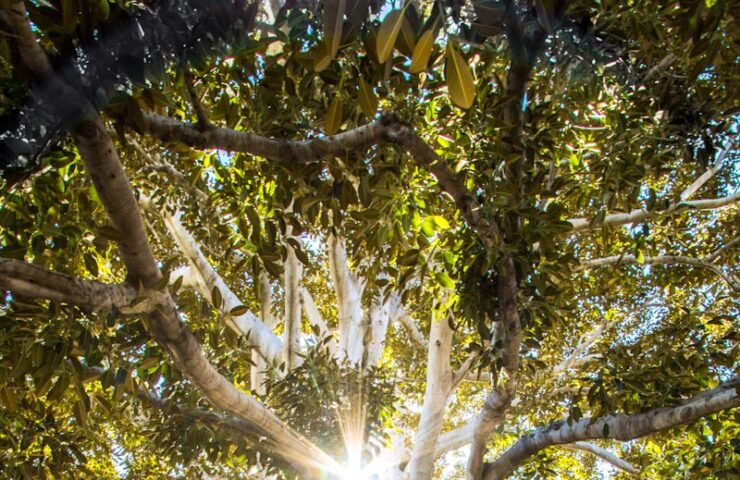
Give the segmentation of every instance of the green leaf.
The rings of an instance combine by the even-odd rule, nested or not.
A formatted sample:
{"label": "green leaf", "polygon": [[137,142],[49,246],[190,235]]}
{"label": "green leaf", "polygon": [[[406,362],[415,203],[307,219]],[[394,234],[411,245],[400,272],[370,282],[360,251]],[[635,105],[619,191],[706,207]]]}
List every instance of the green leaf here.
{"label": "green leaf", "polygon": [[229,315],[234,316],[240,316],[245,314],[249,312],[249,308],[243,305],[240,305],[235,307],[230,310]]}
{"label": "green leaf", "polygon": [[636,262],[641,265],[645,263],[645,258],[643,252],[640,250],[638,250],[636,256]]}
{"label": "green leaf", "polygon": [[432,217],[425,217],[421,225],[422,232],[428,237],[430,237],[434,235],[436,231],[435,227],[436,223]]}
{"label": "green leaf", "polygon": [[214,286],[212,289],[211,294],[211,298],[213,306],[217,309],[221,309],[223,303],[223,299],[220,291],[218,287]]}
{"label": "green leaf", "polygon": [[433,219],[434,223],[438,230],[443,229],[441,230],[449,229],[450,225],[448,221],[443,217],[435,215],[435,216],[430,217]]}
{"label": "green leaf", "polygon": [[99,273],[97,261],[96,261],[94,256],[88,252],[89,253],[85,253],[83,257],[86,268],[93,277],[97,277]]}
{"label": "green leaf", "polygon": [[332,59],[335,56],[339,48],[342,36],[344,20],[344,16],[346,8],[346,0],[324,0],[323,5],[323,14],[324,32],[329,53]]}
{"label": "green leaf", "polygon": [[473,104],[475,97],[475,86],[472,74],[468,65],[462,56],[450,42],[448,45],[446,53],[445,76],[448,88],[448,93],[450,98],[454,104],[464,109],[470,108]]}
{"label": "green leaf", "polygon": [[338,94],[332,101],[327,111],[325,123],[325,133],[328,135],[332,135],[338,131],[343,121],[342,114],[342,104],[341,99]]}
{"label": "green leaf", "polygon": [[455,284],[449,276],[444,272],[438,272],[440,273],[436,273],[435,277],[439,284],[448,289],[453,289],[455,288]]}
{"label": "green leaf", "polygon": [[414,49],[412,57],[412,62],[409,71],[412,73],[418,73],[425,70],[429,62],[433,47],[437,31],[436,28],[431,28],[422,34]]}
{"label": "green leaf", "polygon": [[359,87],[359,104],[362,111],[366,116],[371,118],[374,117],[377,111],[378,101],[373,91],[362,78],[360,78]]}
{"label": "green leaf", "polygon": [[377,54],[379,63],[384,63],[390,57],[403,23],[405,6],[404,9],[394,9],[387,14],[377,33]]}
{"label": "green leaf", "polygon": [[109,0],[99,0],[98,4],[98,8],[102,19],[107,19],[109,15],[110,11],[110,7],[108,1]]}

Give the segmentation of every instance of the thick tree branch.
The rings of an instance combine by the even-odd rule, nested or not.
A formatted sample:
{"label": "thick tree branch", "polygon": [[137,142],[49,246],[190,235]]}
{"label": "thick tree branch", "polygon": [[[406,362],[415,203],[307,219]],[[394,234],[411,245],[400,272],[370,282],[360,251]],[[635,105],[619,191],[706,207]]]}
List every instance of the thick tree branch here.
{"label": "thick tree branch", "polygon": [[730,381],[687,400],[676,406],[653,409],[643,413],[628,415],[622,414],[605,416],[595,420],[589,418],[583,419],[570,425],[565,420],[554,423],[522,438],[495,461],[485,466],[485,480],[497,480],[506,478],[513,473],[515,469],[542,449],[555,445],[569,444],[578,441],[609,438],[626,441],[692,422],[709,415],[740,405],[740,395],[738,391],[740,384],[740,376]]}
{"label": "thick tree branch", "polygon": [[590,453],[596,456],[615,467],[632,475],[639,476],[640,470],[628,462],[607,450],[591,443],[578,441],[571,444],[566,444],[562,445],[562,448],[573,451],[581,451]]}
{"label": "thick tree branch", "polygon": [[[284,276],[285,301],[284,305],[283,332],[283,358],[289,371],[301,364],[300,352],[301,322],[302,318],[301,297],[300,293],[303,268],[294,251],[292,246],[286,242],[287,256],[285,263]],[[289,230],[287,235],[290,236]]]}
{"label": "thick tree branch", "polygon": [[363,320],[363,314],[361,305],[362,293],[365,285],[350,271],[347,257],[345,239],[331,235],[329,239],[329,263],[331,275],[337,297],[339,332],[339,340],[340,344],[339,355],[354,364],[361,364],[364,349],[363,342],[367,325]]}
{"label": "thick tree branch", "polygon": [[347,151],[367,148],[383,141],[385,128],[379,121],[374,122],[331,136],[302,141],[275,139],[227,128],[215,127],[202,130],[195,126],[149,112],[143,112],[143,131],[166,142],[178,142],[199,149],[218,149],[235,152],[240,152],[262,157],[289,165],[302,164],[318,161],[329,155],[343,156]]}
{"label": "thick tree branch", "polygon": [[[272,286],[267,272],[263,269],[261,269],[258,276],[258,295],[260,303],[260,317],[267,328],[273,331],[277,325],[277,321],[274,316],[272,310]],[[266,372],[269,368],[269,366],[258,350],[254,350],[250,353],[253,364],[250,370],[250,386],[252,391],[263,396],[266,392],[264,384],[265,382]]]}
{"label": "thick tree branch", "polygon": [[499,229],[495,222],[484,219],[477,202],[464,185],[444,162],[413,130],[409,125],[400,121],[396,115],[388,112],[374,122],[335,135],[309,140],[287,140],[270,138],[251,133],[218,127],[202,130],[195,126],[149,112],[144,112],[144,132],[165,141],[177,142],[199,149],[215,148],[230,151],[247,153],[276,161],[286,165],[292,165],[319,161],[330,155],[343,155],[348,151],[366,149],[374,145],[391,142],[402,147],[434,176],[442,189],[452,197],[468,223],[485,243],[490,247],[498,245]]}
{"label": "thick tree branch", "polygon": [[90,280],[85,280],[69,275],[47,270],[40,266],[13,259],[0,258],[0,289],[11,291],[15,294],[31,298],[42,298],[66,303],[78,306],[89,311],[108,310],[115,308],[125,314],[141,313],[150,311],[154,305],[152,301],[146,300],[138,302],[132,306],[139,296],[139,292],[131,285],[127,283],[116,285],[112,285]]}
{"label": "thick tree branch", "polygon": [[[206,258],[195,240],[180,221],[181,212],[170,214],[166,212],[160,212],[165,224],[183,253],[191,264],[199,280],[197,284],[201,294],[208,299],[211,299],[214,288],[218,288],[223,304],[214,306],[225,314],[227,324],[239,335],[248,335],[250,342],[256,346],[258,350],[269,363],[282,361],[283,343],[274,333],[272,329],[266,325],[250,311],[237,315],[230,315],[231,310],[244,304],[232,290],[231,290]],[[142,197],[142,203],[149,204],[148,200]]]}
{"label": "thick tree branch", "polygon": [[452,373],[450,363],[453,334],[446,317],[432,319],[428,346],[426,385],[420,421],[414,438],[412,455],[407,469],[409,480],[425,480],[431,478],[434,470],[435,448],[443,423],[445,410],[451,393]]}
{"label": "thick tree branch", "polygon": [[15,40],[21,53],[22,61],[25,67],[33,73],[36,77],[41,78],[46,76],[52,73],[52,68],[47,56],[39,44],[35,34],[31,30],[27,13],[23,0],[10,0],[3,9],[2,12],[8,23],[13,29],[16,36]]}
{"label": "thick tree branch", "polygon": [[740,290],[740,283],[727,274],[718,266],[701,259],[686,256],[674,255],[665,255],[644,257],[640,263],[634,255],[614,255],[612,256],[582,261],[577,270],[582,270],[601,267],[611,265],[633,265],[642,263],[648,265],[688,265],[706,269],[712,271],[725,281],[733,290]]}

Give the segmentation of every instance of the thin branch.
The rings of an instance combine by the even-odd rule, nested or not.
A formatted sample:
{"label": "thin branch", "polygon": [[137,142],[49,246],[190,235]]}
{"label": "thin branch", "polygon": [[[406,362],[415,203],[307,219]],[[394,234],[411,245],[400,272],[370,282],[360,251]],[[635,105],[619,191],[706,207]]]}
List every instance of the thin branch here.
{"label": "thin branch", "polygon": [[729,151],[736,146],[732,143],[731,143],[718,154],[716,160],[712,166],[686,188],[680,195],[680,199],[679,203],[687,201],[691,197],[710,179],[720,170],[723,165],[726,156]]}
{"label": "thin branch", "polygon": [[674,255],[667,255],[644,257],[640,263],[634,255],[615,255],[611,256],[584,261],[583,260],[577,270],[582,270],[601,267],[609,265],[619,265],[623,264],[628,265],[640,264],[655,265],[675,265],[680,264],[694,266],[712,271],[725,281],[733,290],[740,290],[740,283],[727,274],[718,266],[701,259],[686,256]]}
{"label": "thin branch", "polygon": [[667,209],[660,211],[655,211],[651,212],[645,209],[635,209],[627,213],[618,213],[607,215],[602,223],[591,226],[591,220],[587,218],[575,218],[567,220],[572,226],[568,233],[574,233],[585,231],[598,229],[605,225],[615,226],[640,222],[652,216],[667,216],[676,214],[683,210],[679,208],[684,206],[690,209],[701,210],[715,210],[726,206],[731,205],[740,200],[740,192],[729,196],[719,198],[688,201],[673,205]]}
{"label": "thin branch", "polygon": [[567,421],[559,421],[538,430],[522,438],[494,461],[485,467],[484,476],[485,480],[498,480],[506,478],[513,473],[516,468],[541,450],[553,445],[569,444],[578,441],[609,438],[625,441],[631,440],[681,425],[693,422],[701,418],[718,412],[740,406],[740,395],[737,390],[740,385],[740,376],[730,381],[682,402],[677,406],[657,408],[641,413],[628,415],[624,414],[608,415],[597,419],[585,418],[569,425]]}
{"label": "thin branch", "polygon": [[209,128],[210,124],[207,113],[195,88],[195,81],[190,71],[186,67],[183,71],[184,81],[189,99],[196,113],[198,123],[198,127],[202,130]]}
{"label": "thin branch", "polygon": [[712,262],[721,255],[724,251],[729,249],[735,245],[740,241],[740,236],[737,236],[732,239],[721,246],[709,255],[704,258],[704,261],[708,262]]}
{"label": "thin branch", "polygon": [[311,295],[306,288],[301,288],[301,298],[303,309],[308,319],[309,323],[317,328],[321,336],[330,338],[327,343],[327,346],[332,356],[336,356],[338,346],[333,333],[329,328],[326,322],[321,315]]}
{"label": "thin branch", "polygon": [[571,444],[566,444],[562,445],[562,448],[573,451],[582,451],[590,453],[598,457],[611,465],[632,475],[639,476],[640,470],[628,462],[608,450],[605,449],[591,443],[578,441]]}
{"label": "thin branch", "polygon": [[414,318],[404,311],[398,318],[400,323],[406,331],[410,339],[419,347],[426,349],[428,348],[428,343],[426,338],[420,331]]}
{"label": "thin branch", "polygon": [[185,175],[170,164],[159,155],[156,161],[143,147],[140,143],[135,140],[129,141],[147,162],[145,169],[164,174],[170,178],[176,183],[194,196],[200,202],[204,204],[208,201],[208,196],[206,193],[192,185],[190,181]]}
{"label": "thin branch", "polygon": [[450,390],[454,391],[459,385],[463,380],[467,379],[470,372],[476,360],[480,357],[481,353],[480,351],[474,351],[467,357],[454,374],[452,378]]}

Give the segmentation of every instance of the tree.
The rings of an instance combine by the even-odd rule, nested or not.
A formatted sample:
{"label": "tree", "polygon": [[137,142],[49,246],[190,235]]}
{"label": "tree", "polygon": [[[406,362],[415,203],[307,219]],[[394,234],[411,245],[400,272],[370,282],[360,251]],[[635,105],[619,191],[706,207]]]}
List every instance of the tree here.
{"label": "tree", "polygon": [[733,2],[589,1],[274,1],[258,3],[170,0],[159,3],[71,0],[1,3],[3,197],[0,201],[0,286],[6,294],[0,312],[1,473],[7,478],[170,478],[551,478],[601,478],[610,467],[616,476],[730,478],[739,474],[738,233],[737,65],[739,12]]}

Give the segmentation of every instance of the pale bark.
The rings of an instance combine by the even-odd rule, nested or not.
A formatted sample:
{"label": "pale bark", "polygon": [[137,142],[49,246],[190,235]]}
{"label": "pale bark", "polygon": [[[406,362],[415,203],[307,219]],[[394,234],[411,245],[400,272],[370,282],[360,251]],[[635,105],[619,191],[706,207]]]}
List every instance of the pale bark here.
{"label": "pale bark", "polygon": [[365,364],[367,368],[375,366],[378,362],[383,352],[388,327],[393,317],[398,317],[397,311],[399,310],[400,298],[395,295],[390,296],[387,301],[384,301],[383,295],[379,294],[372,302],[368,316],[368,324],[369,338],[366,345]]}
{"label": "pale bark", "polygon": [[674,214],[681,211],[681,207],[698,210],[713,210],[725,207],[733,204],[740,200],[740,192],[726,197],[688,201],[675,204],[665,210],[651,212],[645,209],[635,209],[627,213],[619,213],[607,215],[602,223],[591,226],[591,220],[587,218],[576,218],[567,220],[572,226],[568,233],[573,233],[590,230],[599,229],[604,225],[615,226],[640,222],[652,216],[666,216]]}
{"label": "pale bark", "polygon": [[565,444],[561,447],[567,450],[587,452],[592,454],[615,467],[632,475],[639,476],[640,470],[628,462],[608,450],[605,449],[591,443],[578,441],[571,444]]}
{"label": "pale bark", "polygon": [[301,288],[301,299],[303,310],[306,314],[309,323],[318,330],[320,338],[328,337],[329,339],[326,344],[329,351],[333,357],[337,356],[338,347],[334,333],[330,329],[318,309],[310,293],[305,288]]}
{"label": "pale bark", "polygon": [[717,155],[717,158],[713,164],[700,176],[695,180],[686,188],[682,192],[679,197],[680,202],[686,202],[691,197],[710,179],[720,170],[723,165],[725,157],[731,148],[734,148],[734,144],[731,143]]}
{"label": "pale bark", "polygon": [[432,319],[427,357],[427,366],[426,385],[420,421],[415,435],[411,459],[407,468],[409,480],[425,480],[431,478],[434,470],[435,450],[436,444],[443,425],[444,415],[451,391],[452,381],[452,373],[450,362],[453,333],[446,318]]}
{"label": "pale bark", "polygon": [[107,311],[114,308],[125,314],[147,312],[154,308],[154,303],[150,301],[142,301],[132,305],[139,296],[139,292],[130,284],[111,285],[91,280],[85,280],[72,276],[47,270],[40,266],[13,259],[0,258],[0,290],[11,290],[14,294],[32,298],[42,298],[75,305],[92,312],[103,310]]}
{"label": "pale bark", "polygon": [[[258,281],[258,295],[260,303],[260,317],[268,328],[273,332],[277,322],[272,311],[272,287],[266,270],[260,270]],[[250,370],[250,384],[252,391],[260,395],[266,394],[264,383],[266,379],[266,372],[270,367],[263,357],[256,349],[251,352],[251,359],[253,364]]]}
{"label": "pale bark", "polygon": [[740,395],[737,390],[740,385],[740,376],[730,381],[693,397],[676,406],[657,408],[643,413],[610,415],[593,420],[587,417],[569,425],[566,421],[560,421],[538,430],[522,438],[494,461],[485,467],[484,478],[488,480],[504,479],[513,473],[515,469],[542,449],[555,445],[569,444],[579,441],[607,438],[627,441],[698,420],[703,417],[740,405]]}
{"label": "pale bark", "polygon": [[301,263],[298,259],[292,247],[286,242],[285,246],[287,251],[287,256],[284,267],[284,288],[285,292],[284,313],[283,323],[284,327],[283,334],[283,360],[286,364],[287,372],[300,365],[302,359],[299,355],[301,347],[300,343],[302,314],[301,303],[301,284],[303,267]]}
{"label": "pale bark", "polygon": [[640,261],[633,255],[614,255],[612,256],[582,261],[577,270],[582,270],[600,267],[610,265],[619,265],[623,264],[628,265],[640,264],[653,265],[678,265],[680,264],[693,266],[706,269],[712,271],[728,284],[732,289],[736,290],[740,289],[740,281],[736,280],[724,272],[720,267],[705,260],[686,256],[676,255],[667,255],[651,256],[645,257]]}
{"label": "pale bark", "polygon": [[[166,226],[192,267],[198,279],[196,283],[201,294],[207,299],[211,299],[214,288],[218,289],[222,298],[222,304],[213,306],[224,314],[228,326],[237,334],[247,336],[250,343],[254,345],[261,355],[270,363],[283,361],[283,343],[278,336],[251,311],[238,315],[229,315],[231,310],[244,304],[237,295],[232,291],[206,258],[196,241],[181,222],[181,212],[170,213],[164,211],[160,212]],[[146,198],[142,197],[142,203],[147,204]]]}
{"label": "pale bark", "polygon": [[329,239],[329,266],[337,298],[339,333],[339,358],[346,358],[351,364],[360,364],[364,353],[364,342],[367,324],[364,320],[361,302],[364,284],[350,271],[347,258],[345,240],[331,235]]}
{"label": "pale bark", "polygon": [[427,350],[428,344],[427,340],[424,336],[419,329],[416,322],[409,314],[404,311],[398,318],[401,324],[406,331],[409,337],[417,346]]}

